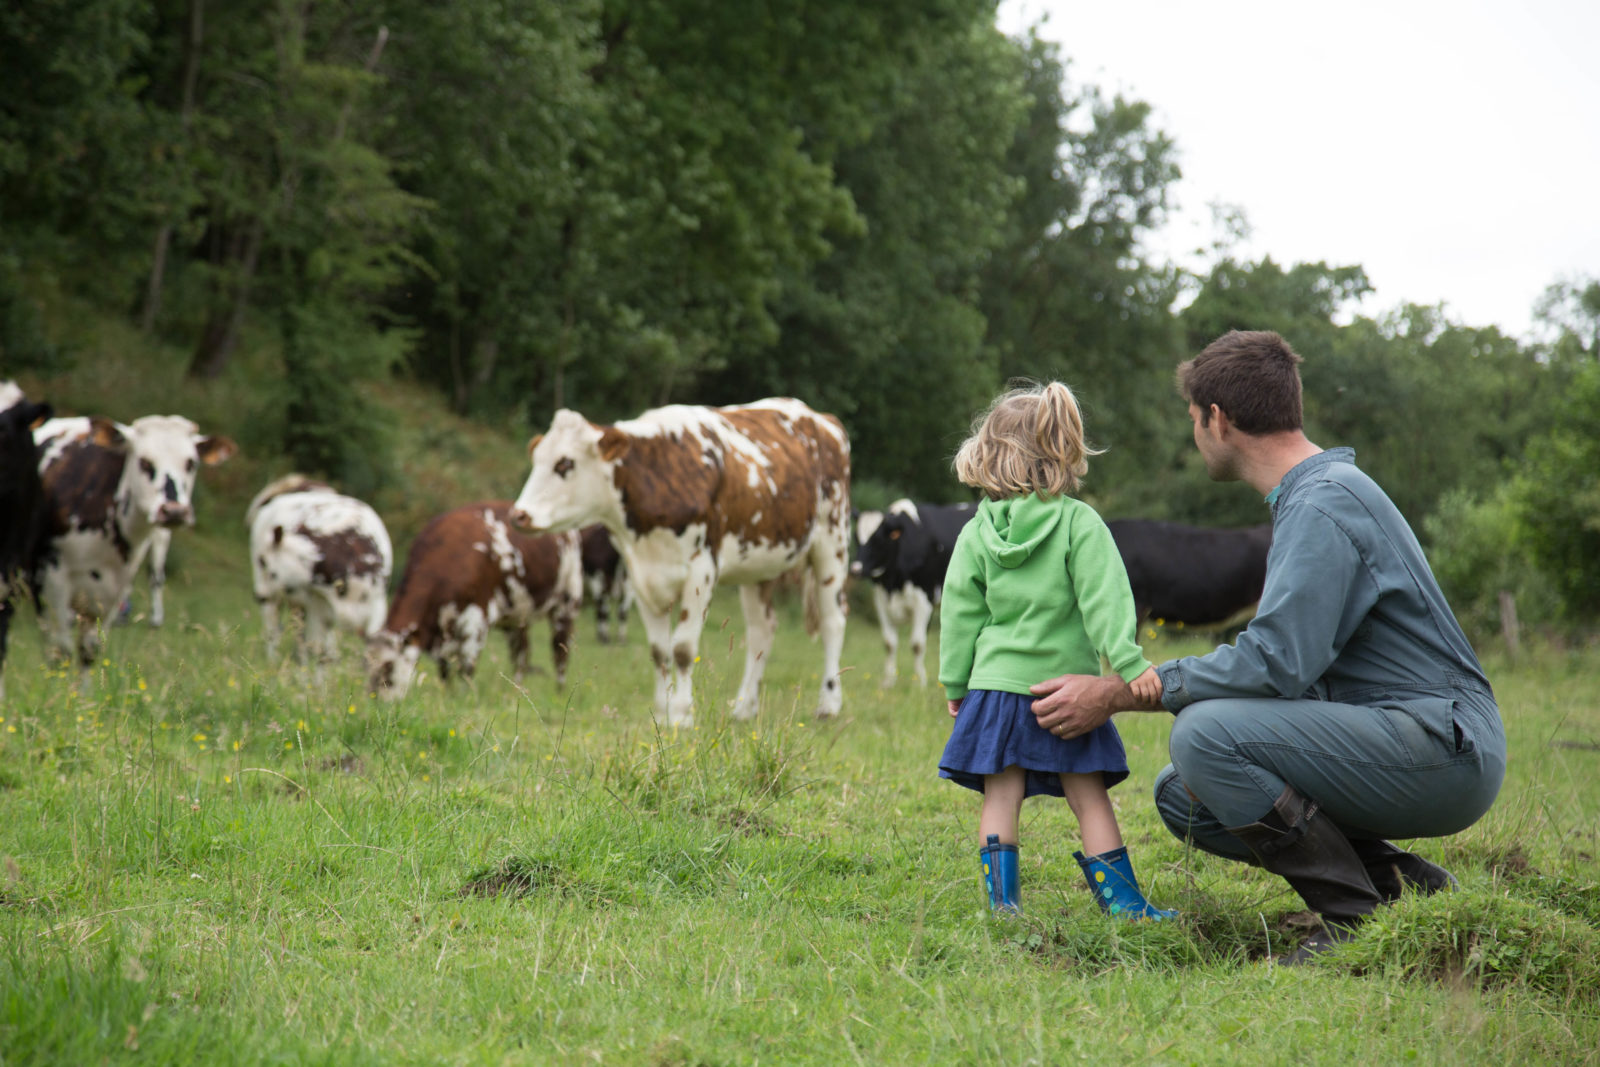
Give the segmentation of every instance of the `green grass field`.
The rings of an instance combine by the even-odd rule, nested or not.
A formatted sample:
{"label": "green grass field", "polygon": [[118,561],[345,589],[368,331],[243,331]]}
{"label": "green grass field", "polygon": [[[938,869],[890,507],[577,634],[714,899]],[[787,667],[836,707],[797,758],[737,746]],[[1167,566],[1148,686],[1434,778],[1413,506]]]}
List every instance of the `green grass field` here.
{"label": "green grass field", "polygon": [[[1023,825],[1025,918],[992,918],[978,877],[975,796],[935,777],[948,722],[936,690],[877,689],[881,655],[872,621],[857,613],[848,629],[846,714],[828,723],[810,718],[819,654],[788,610],[757,721],[734,724],[725,715],[742,659],[735,597],[720,594],[702,647],[698,727],[663,735],[649,721],[649,664],[636,623],[628,647],[599,646],[586,621],[567,691],[540,675],[519,692],[497,642],[472,688],[445,689],[432,675],[397,706],[367,700],[350,643],[348,664],[319,683],[295,665],[264,661],[238,534],[180,536],[166,629],[118,628],[91,679],[46,669],[27,611],[15,631],[0,743],[0,1063],[476,1063],[1034,1062],[1587,1062],[1600,1044],[1600,908],[1596,848],[1600,719],[1592,695],[1596,655],[1548,653],[1515,669],[1492,663],[1512,743],[1511,771],[1499,805],[1472,831],[1421,847],[1461,876],[1461,894],[1400,902],[1332,960],[1289,972],[1261,960],[1294,941],[1297,900],[1269,876],[1188,852],[1160,828],[1146,791],[1165,757],[1165,716],[1121,717],[1134,777],[1114,792],[1128,840],[1154,901],[1185,912],[1177,924],[1127,926],[1100,917],[1071,858],[1076,832],[1064,803],[1030,800]],[[1153,651],[1204,647],[1158,637]]]}
{"label": "green grass field", "polygon": [[[1281,970],[1263,960],[1298,938],[1299,901],[1273,877],[1187,851],[1161,828],[1147,791],[1165,759],[1167,716],[1120,717],[1134,776],[1113,792],[1136,864],[1154,902],[1183,910],[1177,923],[1130,926],[1100,916],[1071,857],[1078,838],[1064,802],[1029,801],[1023,825],[1024,918],[991,917],[978,873],[975,796],[935,775],[949,721],[937,690],[901,685],[881,693],[877,626],[859,602],[847,631],[844,715],[826,723],[811,718],[820,656],[787,603],[757,721],[734,724],[725,715],[744,659],[735,596],[719,592],[700,652],[697,728],[674,734],[652,728],[649,659],[636,621],[627,647],[598,645],[586,619],[564,692],[544,674],[514,688],[497,639],[471,687],[443,688],[433,673],[395,706],[367,700],[355,647],[320,683],[293,663],[267,663],[249,590],[243,505],[283,462],[243,434],[241,456],[201,477],[199,527],[175,538],[165,629],[116,628],[90,677],[48,668],[29,609],[16,618],[0,725],[0,1064],[1004,1063],[1582,1063],[1600,1059],[1600,649],[1534,651],[1514,665],[1488,657],[1511,739],[1510,772],[1498,806],[1467,833],[1418,846],[1460,876],[1462,892],[1400,902],[1365,927],[1360,939],[1311,969]],[[520,439],[445,417],[424,392],[395,384],[381,393],[396,420],[401,481],[375,499],[401,549],[428,515],[472,498],[515,495],[526,467]],[[181,380],[182,353],[160,352],[114,321],[60,314],[78,330],[79,369],[49,382],[23,382],[65,413],[185,411],[210,431],[241,433],[230,419],[252,402],[241,378],[201,387]],[[1193,635],[1157,634],[1151,658],[1206,647]]]}

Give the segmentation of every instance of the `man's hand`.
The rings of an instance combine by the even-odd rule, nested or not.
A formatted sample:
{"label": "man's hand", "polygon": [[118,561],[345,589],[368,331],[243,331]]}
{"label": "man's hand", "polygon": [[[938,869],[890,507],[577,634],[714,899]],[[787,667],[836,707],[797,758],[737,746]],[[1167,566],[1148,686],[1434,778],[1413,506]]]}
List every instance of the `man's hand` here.
{"label": "man's hand", "polygon": [[1059,737],[1068,738],[1084,735],[1106,723],[1115,712],[1126,710],[1150,710],[1160,706],[1158,700],[1140,700],[1126,683],[1114,676],[1064,675],[1035,685],[1029,688],[1037,699],[1032,704],[1032,709],[1042,727]]}

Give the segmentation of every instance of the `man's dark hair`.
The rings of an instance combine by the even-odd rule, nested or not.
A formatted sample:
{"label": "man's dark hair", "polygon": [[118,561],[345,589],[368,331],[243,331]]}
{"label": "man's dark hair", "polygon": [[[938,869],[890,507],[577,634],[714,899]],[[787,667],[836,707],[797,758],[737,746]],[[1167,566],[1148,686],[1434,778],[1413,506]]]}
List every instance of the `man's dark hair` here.
{"label": "man's dark hair", "polygon": [[1215,403],[1237,429],[1253,435],[1300,430],[1303,423],[1302,390],[1298,367],[1301,359],[1276,332],[1233,330],[1212,342],[1199,355],[1177,367],[1177,383],[1182,396],[1201,410],[1202,425],[1209,424],[1210,406]]}

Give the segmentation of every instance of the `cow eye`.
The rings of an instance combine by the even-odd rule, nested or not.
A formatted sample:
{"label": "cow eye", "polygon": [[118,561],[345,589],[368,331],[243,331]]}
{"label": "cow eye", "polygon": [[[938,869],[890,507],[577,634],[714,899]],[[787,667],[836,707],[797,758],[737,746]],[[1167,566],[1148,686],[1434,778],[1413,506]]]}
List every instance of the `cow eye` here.
{"label": "cow eye", "polygon": [[195,459],[191,458],[186,463],[186,473],[192,473],[196,470],[197,464]]}
{"label": "cow eye", "polygon": [[140,471],[153,481],[156,477],[156,469],[151,461],[141,458],[139,462]]}
{"label": "cow eye", "polygon": [[897,540],[901,538],[902,534],[901,530],[896,529],[890,531],[888,535],[890,540]]}
{"label": "cow eye", "polygon": [[564,479],[568,475],[575,465],[572,459],[568,457],[563,457],[555,463],[553,470],[555,474]]}

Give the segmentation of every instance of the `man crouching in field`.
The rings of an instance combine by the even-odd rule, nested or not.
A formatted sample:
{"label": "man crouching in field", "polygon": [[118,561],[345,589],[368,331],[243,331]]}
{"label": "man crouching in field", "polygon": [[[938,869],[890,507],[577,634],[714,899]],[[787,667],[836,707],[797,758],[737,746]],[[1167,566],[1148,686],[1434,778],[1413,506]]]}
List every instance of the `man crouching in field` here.
{"label": "man crouching in field", "polygon": [[[1324,924],[1285,963],[1300,963],[1342,940],[1379,905],[1398,899],[1403,888],[1429,893],[1455,886],[1449,872],[1384,840],[1448,835],[1469,827],[1491,807],[1505,774],[1506,743],[1492,688],[1449,607],[1407,522],[1346,447],[1323,451],[1303,435],[1299,356],[1275,333],[1233,331],[1178,368],[1197,446],[1214,481],[1243,480],[1264,494],[1273,516],[1273,539],[1259,611],[1234,645],[1160,664],[1161,705],[1177,716],[1170,738],[1171,763],[1157,778],[1154,797],[1171,832],[1216,855],[1253,863],[1285,878]],[[1156,710],[1156,702],[1141,705],[1121,679],[1068,675],[1033,686],[1034,710],[1043,726],[1066,738],[1093,730],[1118,710]]]}

